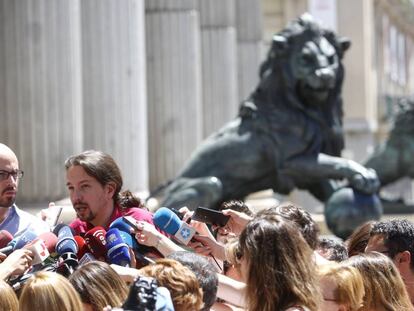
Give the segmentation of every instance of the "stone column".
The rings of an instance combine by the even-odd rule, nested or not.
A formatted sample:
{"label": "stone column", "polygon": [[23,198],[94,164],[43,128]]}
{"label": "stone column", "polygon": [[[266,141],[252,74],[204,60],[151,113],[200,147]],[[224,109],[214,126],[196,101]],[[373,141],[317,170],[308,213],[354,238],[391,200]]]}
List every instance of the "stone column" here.
{"label": "stone column", "polygon": [[120,166],[124,179],[124,188],[134,191],[147,189],[148,172],[147,145],[145,52],[144,11],[144,0],[126,0],[122,1],[114,0],[82,0],[81,4],[82,14],[82,59],[84,114],[84,149],[97,149],[111,154]]}
{"label": "stone column", "polygon": [[[344,123],[346,134],[346,149],[344,155],[357,161],[363,161],[372,150],[374,143],[374,137],[373,133],[377,127],[377,107],[376,72],[373,63],[374,14],[373,9],[374,1],[370,0],[364,1],[352,0],[348,1],[340,0],[338,4],[338,33],[351,39],[352,44],[350,49],[346,53],[344,58],[345,74],[345,78],[343,88],[344,112],[345,116]],[[352,23],[348,22],[352,19]]]}
{"label": "stone column", "polygon": [[175,176],[200,141],[202,136],[201,97],[201,68],[199,15],[197,9],[197,0],[146,0],[146,33],[147,65],[148,101],[148,114],[150,186],[153,188],[163,182]]}
{"label": "stone column", "polygon": [[199,0],[199,6],[201,26],[201,42],[203,94],[203,136],[207,136],[230,120],[235,117],[238,109],[237,68],[237,45],[235,25],[235,0]]}
{"label": "stone column", "polygon": [[237,36],[238,70],[238,80],[239,100],[241,101],[246,99],[256,87],[259,80],[258,75],[260,63],[262,59],[261,43],[262,41],[262,19],[261,2],[256,0],[236,0],[236,14]]}
{"label": "stone column", "polygon": [[26,173],[21,183],[18,198],[19,202],[42,202],[59,198],[66,195],[64,161],[66,157],[82,149],[82,124],[81,95],[79,9],[79,0],[39,0],[35,1],[25,0],[0,0],[0,141],[10,146],[16,153],[20,162],[20,166]]}

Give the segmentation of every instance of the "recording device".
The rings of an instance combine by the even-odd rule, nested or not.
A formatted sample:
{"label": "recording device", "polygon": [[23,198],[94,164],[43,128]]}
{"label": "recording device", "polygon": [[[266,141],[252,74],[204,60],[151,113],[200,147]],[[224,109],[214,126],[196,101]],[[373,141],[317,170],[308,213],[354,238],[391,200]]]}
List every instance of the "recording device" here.
{"label": "recording device", "polygon": [[114,228],[109,230],[106,234],[106,238],[107,256],[108,259],[111,264],[117,264],[117,265],[129,267],[131,263],[131,257],[129,252],[129,248],[127,243],[125,243],[120,231],[120,230]]}
{"label": "recording device", "polygon": [[106,233],[106,231],[103,227],[97,226],[87,232],[86,233],[84,238],[87,245],[90,251],[97,259],[106,258],[107,252],[106,244],[107,244],[105,237]]}
{"label": "recording device", "polygon": [[14,291],[16,291],[20,290],[25,283],[37,272],[41,271],[45,271],[56,272],[57,268],[57,266],[54,262],[53,264],[49,264],[44,266],[40,266],[38,267],[40,268],[31,270],[30,273],[27,273],[11,281],[9,280],[8,282],[12,287]]}
{"label": "recording device", "polygon": [[51,205],[46,209],[42,210],[42,212],[45,211],[45,215],[47,217],[43,220],[51,227],[52,227],[56,226],[58,222],[62,212],[63,208],[63,206]]}
{"label": "recording device", "polygon": [[207,224],[214,225],[221,227],[224,227],[227,223],[230,217],[230,216],[225,215],[220,211],[215,210],[203,207],[197,207],[192,217],[193,220],[196,220]]}
{"label": "recording device", "polygon": [[129,294],[127,298],[122,307],[124,310],[137,311],[149,311],[156,310],[155,308],[157,297],[156,289],[158,288],[157,281],[153,278],[139,276],[130,288]]}
{"label": "recording device", "polygon": [[62,225],[64,224],[56,226],[56,227],[53,232],[53,233],[57,235],[58,241],[56,245],[56,252],[60,255],[69,252],[76,254],[78,250],[78,247],[73,235],[72,230],[69,226],[65,225]]}
{"label": "recording device", "polygon": [[30,230],[26,230],[23,234],[18,237],[16,237],[12,240],[4,247],[0,249],[0,252],[6,255],[9,255],[15,250],[23,248],[25,245],[37,238],[37,234]]}
{"label": "recording device", "polygon": [[0,233],[0,248],[6,247],[10,241],[11,242],[13,240],[13,236],[7,231],[5,230],[1,230]]}
{"label": "recording device", "polygon": [[46,232],[40,235],[36,239],[24,246],[24,248],[31,250],[33,254],[33,258],[32,263],[33,266],[43,264],[47,258],[49,258],[50,254],[54,252],[58,239],[55,234],[50,232]]}
{"label": "recording device", "polygon": [[83,237],[79,236],[74,236],[74,238],[78,246],[78,250],[77,255],[78,258],[82,258],[85,254],[89,252],[89,249]]}
{"label": "recording device", "polygon": [[130,226],[136,230],[138,230],[137,224],[137,220],[131,216],[123,216],[122,219]]}
{"label": "recording device", "polygon": [[176,240],[185,245],[189,243],[196,232],[195,229],[186,223],[180,220],[178,216],[173,212],[169,209],[165,207],[162,207],[157,210],[153,216],[153,221],[155,225],[162,230],[174,236]]}
{"label": "recording device", "polygon": [[[110,229],[118,229],[123,240],[128,246],[134,250],[134,254],[137,262],[144,266],[155,262],[149,257],[142,255],[147,252],[152,251],[152,248],[143,245],[139,245],[136,240],[132,237],[131,232],[133,228],[129,223],[127,223],[124,217],[131,217],[129,216],[124,216],[113,221],[110,226]],[[131,218],[129,222],[132,222]],[[134,220],[134,225],[136,224]]]}
{"label": "recording device", "polygon": [[58,241],[56,245],[56,251],[60,256],[58,265],[57,272],[67,277],[72,274],[78,265],[78,259],[76,255],[78,250],[78,247],[73,235],[70,227],[66,225],[59,225],[55,228],[54,232],[58,237]]}
{"label": "recording device", "polygon": [[130,289],[128,296],[126,300],[121,308],[113,308],[112,311],[174,311],[174,309],[172,301],[171,296],[167,288],[163,287],[158,287],[155,278],[139,276],[134,282]]}

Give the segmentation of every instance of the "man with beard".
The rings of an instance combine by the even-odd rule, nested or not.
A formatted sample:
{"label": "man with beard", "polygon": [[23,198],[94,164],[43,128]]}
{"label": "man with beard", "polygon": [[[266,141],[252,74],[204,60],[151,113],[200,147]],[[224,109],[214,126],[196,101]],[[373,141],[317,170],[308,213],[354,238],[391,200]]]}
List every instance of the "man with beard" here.
{"label": "man with beard", "polygon": [[20,209],[16,206],[15,201],[18,189],[18,185],[23,176],[23,171],[19,169],[19,165],[18,160],[14,152],[7,146],[1,143],[0,144],[0,230],[6,230],[14,237],[21,235],[25,231],[29,229],[38,234],[40,234],[51,230],[46,223],[32,215]]}
{"label": "man with beard", "polygon": [[96,226],[100,226],[108,230],[111,223],[116,219],[123,216],[131,216],[137,220],[141,221],[145,221],[153,224],[151,213],[145,209],[139,198],[135,197],[130,191],[125,191],[121,192],[123,182],[120,170],[113,158],[109,155],[100,151],[91,150],[69,157],[65,162],[67,185],[71,201],[77,215],[77,219],[70,223],[70,227],[74,230],[77,235],[82,235]]}

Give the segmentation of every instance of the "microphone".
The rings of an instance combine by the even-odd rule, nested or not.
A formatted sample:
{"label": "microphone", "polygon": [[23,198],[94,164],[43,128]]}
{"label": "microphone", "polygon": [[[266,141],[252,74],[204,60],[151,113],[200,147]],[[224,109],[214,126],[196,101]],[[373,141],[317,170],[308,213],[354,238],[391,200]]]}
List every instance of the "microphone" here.
{"label": "microphone", "polygon": [[78,265],[78,260],[76,256],[78,249],[78,247],[74,238],[70,227],[66,225],[61,224],[56,226],[54,230],[55,235],[57,233],[58,240],[56,246],[56,251],[60,256],[60,260],[59,264],[57,268],[57,272],[67,277],[75,270]]}
{"label": "microphone", "polygon": [[106,248],[106,241],[105,237],[106,233],[105,229],[103,227],[97,226],[85,233],[85,241],[91,253],[98,259],[102,258],[106,258],[107,249]]}
{"label": "microphone", "polygon": [[78,258],[82,258],[88,251],[89,253],[89,249],[83,237],[79,236],[74,236],[74,238],[78,246],[78,250],[77,255]]}
{"label": "microphone", "polygon": [[187,245],[195,234],[196,230],[186,223],[180,220],[178,216],[173,212],[169,209],[165,207],[161,207],[154,213],[153,217],[153,221],[156,226],[162,230],[174,236],[176,240],[185,245]]}
{"label": "microphone", "polygon": [[37,238],[23,247],[31,250],[33,254],[33,258],[32,265],[34,266],[43,263],[50,255],[50,253],[53,253],[55,249],[57,243],[57,239],[56,235],[50,232],[46,232],[42,234]]}
{"label": "microphone", "polygon": [[0,248],[6,247],[9,242],[13,240],[13,236],[7,231],[5,230],[1,230],[0,233]]}
{"label": "microphone", "polygon": [[131,230],[134,228],[130,225],[125,221],[124,221],[123,217],[119,217],[111,223],[109,227],[110,229],[115,228],[119,230],[127,233],[131,233]]}
{"label": "microphone", "polygon": [[76,254],[78,249],[78,247],[75,240],[70,227],[66,225],[62,225],[61,227],[60,225],[55,228],[54,233],[58,235],[57,236],[58,240],[56,246],[56,252],[60,255],[67,253],[71,253]]}
{"label": "microphone", "polygon": [[46,232],[41,234],[37,237],[43,241],[49,253],[54,253],[55,251],[58,240],[58,238],[54,233],[50,232]]}
{"label": "microphone", "polygon": [[14,251],[23,247],[28,243],[32,241],[37,238],[37,234],[30,230],[26,230],[23,234],[18,237],[15,238],[8,243],[7,246],[0,249],[0,252],[6,254],[4,255],[8,255]]}
{"label": "microphone", "polygon": [[124,239],[122,238],[121,231],[115,228],[109,230],[106,234],[106,238],[107,244],[106,246],[108,251],[107,254],[110,263],[119,265],[129,267],[131,262],[131,259],[129,251],[128,244],[124,242]]}

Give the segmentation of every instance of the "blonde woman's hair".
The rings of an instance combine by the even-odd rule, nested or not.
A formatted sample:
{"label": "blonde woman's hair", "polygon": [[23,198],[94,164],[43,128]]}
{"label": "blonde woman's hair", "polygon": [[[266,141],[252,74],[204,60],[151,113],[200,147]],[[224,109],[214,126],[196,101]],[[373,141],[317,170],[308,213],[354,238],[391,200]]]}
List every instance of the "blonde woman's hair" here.
{"label": "blonde woman's hair", "polygon": [[19,308],[19,304],[15,293],[11,287],[4,281],[0,279],[0,311],[18,311]]}
{"label": "blonde woman's hair", "polygon": [[94,261],[85,264],[81,266],[70,276],[69,280],[80,296],[82,302],[90,305],[96,311],[102,311],[102,309],[108,305],[115,307],[121,307],[128,294],[128,288],[124,281],[120,277],[106,262]]}
{"label": "blonde woman's hair", "polygon": [[364,306],[359,310],[376,310],[401,311],[412,311],[413,307],[409,298],[408,293],[398,270],[389,257],[377,252],[371,252],[367,253],[356,255],[343,262],[343,264],[357,268],[361,274],[364,280],[365,291],[364,302]]}
{"label": "blonde woman's hair", "polygon": [[158,283],[158,286],[166,287],[170,292],[175,311],[185,311],[190,310],[195,311],[203,309],[203,292],[194,273],[188,268],[176,261],[171,259],[158,259],[155,264],[149,265],[141,269],[140,270],[142,275],[152,277],[156,279]]}
{"label": "blonde woman's hair", "polygon": [[82,303],[78,294],[68,280],[56,273],[50,272],[38,272],[29,280],[23,288],[19,301],[19,310],[22,311],[44,310],[51,311],[78,311],[83,310]]}
{"label": "blonde woman's hair", "polygon": [[364,294],[365,293],[364,289],[363,278],[356,268],[339,264],[330,264],[317,267],[320,279],[327,279],[334,283],[336,287],[334,290],[334,297],[337,303],[347,306],[347,311],[356,311],[360,309],[363,304]]}

